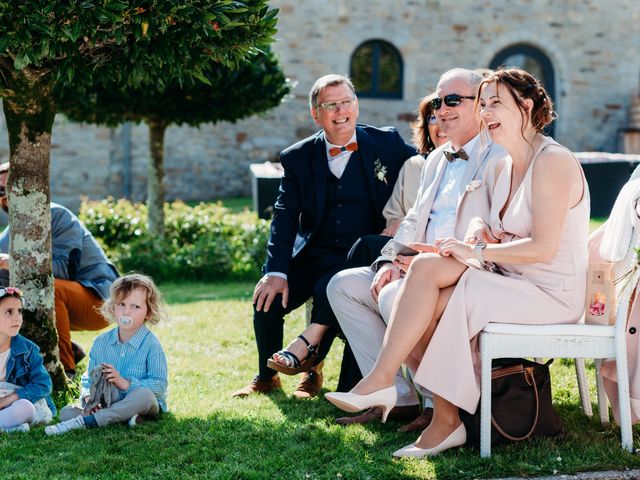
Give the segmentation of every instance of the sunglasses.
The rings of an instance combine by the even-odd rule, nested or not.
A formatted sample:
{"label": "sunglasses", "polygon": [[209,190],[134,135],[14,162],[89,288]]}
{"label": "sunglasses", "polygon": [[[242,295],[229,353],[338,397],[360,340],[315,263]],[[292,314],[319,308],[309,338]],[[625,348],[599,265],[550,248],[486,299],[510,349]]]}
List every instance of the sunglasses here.
{"label": "sunglasses", "polygon": [[8,295],[17,296],[15,297],[22,298],[23,294],[19,288],[15,287],[3,287],[5,288],[0,288],[0,298],[2,298]]}
{"label": "sunglasses", "polygon": [[461,103],[463,99],[475,100],[475,96],[464,96],[456,94],[450,94],[443,97],[445,98],[435,97],[431,102],[432,109],[438,111],[441,107],[444,99],[445,105],[449,107],[456,107]]}

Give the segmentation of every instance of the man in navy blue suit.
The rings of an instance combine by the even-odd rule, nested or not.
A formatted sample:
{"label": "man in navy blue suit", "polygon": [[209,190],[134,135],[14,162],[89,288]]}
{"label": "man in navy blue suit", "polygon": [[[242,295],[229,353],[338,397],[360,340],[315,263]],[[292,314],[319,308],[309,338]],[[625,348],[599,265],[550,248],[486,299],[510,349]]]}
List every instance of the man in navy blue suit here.
{"label": "man in navy blue suit", "polygon": [[[359,112],[354,87],[348,78],[338,75],[327,75],[316,81],[309,94],[311,116],[322,131],[293,145],[282,152],[280,158],[284,173],[274,211],[263,274],[254,291],[254,327],[258,349],[259,373],[251,383],[233,394],[239,398],[255,392],[265,393],[281,385],[276,371],[267,367],[267,360],[282,347],[284,316],[313,296],[312,323],[338,326],[326,296],[326,286],[333,275],[341,269],[351,246],[362,235],[381,232],[385,226],[382,210],[391,193],[399,171],[404,161],[416,153],[414,148],[406,144],[395,128],[377,128],[356,123]],[[335,335],[324,335],[315,368],[307,372],[295,395],[303,399],[317,394],[322,384],[321,363]]]}

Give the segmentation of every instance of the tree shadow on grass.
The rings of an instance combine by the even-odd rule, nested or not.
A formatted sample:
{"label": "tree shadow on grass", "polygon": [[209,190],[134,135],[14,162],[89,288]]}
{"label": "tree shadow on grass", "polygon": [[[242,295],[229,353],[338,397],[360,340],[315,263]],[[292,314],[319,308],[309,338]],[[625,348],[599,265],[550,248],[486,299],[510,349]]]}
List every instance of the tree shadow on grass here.
{"label": "tree shadow on grass", "polygon": [[[512,475],[550,474],[556,467],[559,472],[584,469],[586,458],[592,458],[589,469],[602,469],[620,464],[614,457],[618,447],[616,431],[606,435],[606,449],[598,439],[576,438],[573,433],[598,424],[592,419],[576,418],[582,425],[569,428],[569,437],[562,441],[543,439],[494,449],[492,459],[481,459],[477,450],[464,447],[427,460],[392,460],[391,452],[414,440],[416,434],[397,434],[395,424],[341,427],[333,424],[332,409],[310,410],[304,416],[287,412],[294,404],[277,399],[284,415],[271,418],[250,409],[221,410],[199,418],[164,415],[160,421],[146,423],[133,429],[118,425],[99,429],[74,431],[59,437],[45,437],[41,427],[27,434],[0,437],[2,479],[29,478],[75,479],[80,478],[123,479],[151,478],[264,479],[281,478],[304,479],[393,479],[426,478],[450,479],[485,478]],[[577,416],[575,412],[568,412],[570,417]]]}
{"label": "tree shadow on grass", "polygon": [[368,435],[363,440],[320,421],[307,422],[273,421],[251,416],[251,412],[246,412],[244,416],[215,413],[203,418],[182,418],[166,415],[159,421],[147,423],[132,430],[124,426],[111,426],[98,429],[72,431],[60,437],[46,437],[40,428],[18,438],[12,438],[20,443],[12,449],[6,438],[1,440],[3,454],[0,464],[3,479],[25,478],[177,478],[238,479],[305,478],[322,479],[351,478],[412,478],[403,472],[404,465],[390,461],[388,440],[380,436]]}

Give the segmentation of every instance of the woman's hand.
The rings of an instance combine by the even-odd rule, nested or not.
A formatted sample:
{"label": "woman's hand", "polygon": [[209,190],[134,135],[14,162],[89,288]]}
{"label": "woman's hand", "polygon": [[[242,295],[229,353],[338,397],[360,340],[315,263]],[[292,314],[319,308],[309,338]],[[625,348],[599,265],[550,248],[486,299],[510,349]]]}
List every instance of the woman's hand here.
{"label": "woman's hand", "polygon": [[481,241],[488,243],[498,243],[499,241],[493,234],[489,226],[483,219],[476,217],[470,221],[467,231],[464,238],[466,243],[473,245]]}
{"label": "woman's hand", "polygon": [[120,390],[124,391],[128,390],[130,386],[130,382],[121,376],[117,369],[110,364],[102,363],[102,372],[105,377],[107,381],[113,384]]}
{"label": "woman's hand", "polygon": [[[415,257],[415,255],[397,255],[393,263],[399,269],[406,273],[411,263]],[[415,243],[409,243],[408,246],[422,253],[437,253],[437,249],[433,245],[422,243],[413,242]]]}
{"label": "woman's hand", "polygon": [[454,258],[462,263],[466,260],[475,258],[474,246],[471,244],[462,242],[454,238],[436,239],[435,246],[441,255],[446,256],[453,256]]}

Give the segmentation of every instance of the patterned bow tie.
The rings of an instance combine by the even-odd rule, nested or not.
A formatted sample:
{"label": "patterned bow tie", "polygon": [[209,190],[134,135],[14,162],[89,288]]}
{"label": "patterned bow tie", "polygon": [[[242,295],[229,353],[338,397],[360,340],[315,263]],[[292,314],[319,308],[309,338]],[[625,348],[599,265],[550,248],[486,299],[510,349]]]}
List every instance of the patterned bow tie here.
{"label": "patterned bow tie", "polygon": [[466,152],[462,149],[461,149],[456,152],[448,151],[443,152],[448,161],[451,162],[455,161],[455,159],[459,158],[463,160],[467,161],[469,158]]}
{"label": "patterned bow tie", "polygon": [[339,147],[332,147],[329,149],[329,153],[331,157],[334,157],[345,151],[347,151],[354,152],[358,150],[358,145],[356,142],[352,142],[345,146]]}

